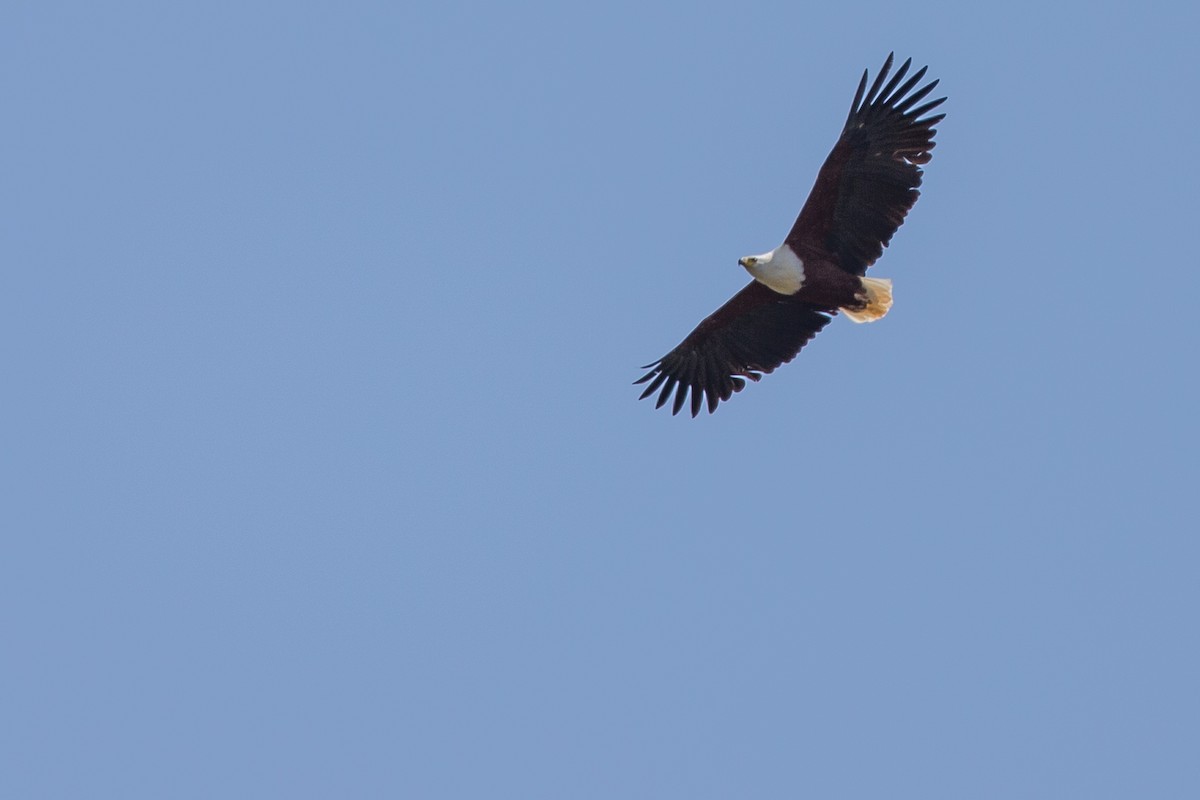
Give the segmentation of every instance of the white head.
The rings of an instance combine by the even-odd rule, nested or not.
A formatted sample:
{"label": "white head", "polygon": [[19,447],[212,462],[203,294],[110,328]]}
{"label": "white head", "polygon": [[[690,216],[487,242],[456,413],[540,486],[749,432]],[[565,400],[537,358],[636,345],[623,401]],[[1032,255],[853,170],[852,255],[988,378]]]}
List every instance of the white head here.
{"label": "white head", "polygon": [[758,256],[749,256],[739,259],[739,263],[757,280],[776,292],[787,295],[795,294],[804,283],[804,264],[788,245],[784,244],[774,250]]}

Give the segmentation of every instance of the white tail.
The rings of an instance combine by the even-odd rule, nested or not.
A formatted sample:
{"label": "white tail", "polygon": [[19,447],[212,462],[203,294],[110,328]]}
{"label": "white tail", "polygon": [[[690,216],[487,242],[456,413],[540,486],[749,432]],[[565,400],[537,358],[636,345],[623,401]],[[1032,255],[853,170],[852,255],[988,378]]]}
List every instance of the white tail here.
{"label": "white tail", "polygon": [[892,293],[892,283],[890,279],[871,278],[861,277],[862,291],[856,297],[866,302],[866,306],[857,310],[844,307],[840,309],[848,318],[857,323],[873,322],[885,316],[891,308],[893,302]]}

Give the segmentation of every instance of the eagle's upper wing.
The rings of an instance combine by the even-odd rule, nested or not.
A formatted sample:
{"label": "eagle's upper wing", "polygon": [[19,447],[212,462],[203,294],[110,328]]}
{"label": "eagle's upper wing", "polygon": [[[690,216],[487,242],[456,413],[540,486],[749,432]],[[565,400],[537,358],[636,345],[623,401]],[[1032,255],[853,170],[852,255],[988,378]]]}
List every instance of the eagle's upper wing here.
{"label": "eagle's upper wing", "polygon": [[657,362],[646,366],[650,371],[634,384],[650,382],[639,399],[649,396],[661,387],[656,407],[664,406],[674,390],[675,396],[672,414],[678,414],[691,390],[691,416],[698,415],[706,396],[709,414],[713,412],[719,403],[744,387],[746,378],[756,381],[790,359],[832,319],[829,315],[780,295],[757,281],[752,282],[701,323],[679,345]]}
{"label": "eagle's upper wing", "polygon": [[935,125],[945,114],[920,119],[922,115],[942,104],[944,97],[914,108],[939,82],[935,80],[909,95],[928,70],[923,67],[899,86],[912,61],[906,60],[887,84],[883,85],[894,59],[891,54],[864,98],[868,73],[864,71],[841,136],[821,168],[812,191],[785,241],[802,257],[814,250],[833,256],[843,269],[860,276],[877,260],[919,195],[922,171],[918,166],[930,161]]}

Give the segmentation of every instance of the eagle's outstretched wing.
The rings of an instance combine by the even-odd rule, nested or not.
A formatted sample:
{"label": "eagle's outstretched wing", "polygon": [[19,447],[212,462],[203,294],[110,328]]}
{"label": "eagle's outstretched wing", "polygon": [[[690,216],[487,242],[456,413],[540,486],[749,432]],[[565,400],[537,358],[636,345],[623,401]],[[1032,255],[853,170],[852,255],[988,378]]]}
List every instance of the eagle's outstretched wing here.
{"label": "eagle's outstretched wing", "polygon": [[900,85],[912,62],[908,58],[884,87],[894,57],[891,53],[864,98],[868,75],[864,70],[842,134],[820,170],[814,186],[785,242],[802,258],[813,252],[829,256],[844,270],[861,276],[878,258],[918,198],[922,172],[919,166],[930,161],[936,125],[945,115],[920,118],[945,101],[944,97],[913,108],[932,91],[939,81],[934,80],[909,95],[928,70],[924,66]]}
{"label": "eagle's outstretched wing", "polygon": [[745,386],[745,379],[756,381],[790,359],[832,319],[829,315],[771,290],[757,281],[752,281],[719,309],[704,320],[674,349],[658,361],[645,367],[649,372],[634,384],[649,383],[640,398],[645,398],[661,388],[656,407],[664,406],[674,391],[673,414],[678,414],[691,391],[691,416],[697,416],[706,398],[709,414],[714,411],[720,401],[726,400]]}

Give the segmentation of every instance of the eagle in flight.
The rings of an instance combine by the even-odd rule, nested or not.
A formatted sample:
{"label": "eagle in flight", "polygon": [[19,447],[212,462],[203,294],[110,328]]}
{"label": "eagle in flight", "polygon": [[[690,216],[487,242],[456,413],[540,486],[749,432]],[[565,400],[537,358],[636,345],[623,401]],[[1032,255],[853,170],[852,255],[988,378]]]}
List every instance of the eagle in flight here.
{"label": "eagle in flight", "polygon": [[650,370],[634,384],[648,383],[640,399],[658,392],[656,407],[663,407],[674,393],[672,413],[677,414],[689,400],[693,418],[707,402],[709,414],[746,385],[746,378],[755,381],[793,358],[840,310],[856,323],[882,319],[892,304],[891,280],[865,277],[866,270],[878,259],[918,198],[923,165],[930,161],[936,124],[946,115],[923,116],[944,102],[945,97],[918,105],[938,85],[936,79],[913,91],[927,73],[924,66],[901,84],[912,63],[908,58],[885,85],[895,54],[890,54],[867,92],[868,71],[864,71],[842,133],[819,172],[814,187],[783,243],[769,252],[738,260],[754,279],[713,314],[706,318],[672,351],[643,369]]}

